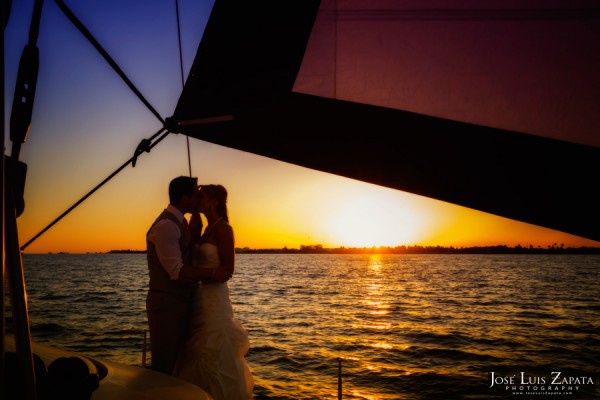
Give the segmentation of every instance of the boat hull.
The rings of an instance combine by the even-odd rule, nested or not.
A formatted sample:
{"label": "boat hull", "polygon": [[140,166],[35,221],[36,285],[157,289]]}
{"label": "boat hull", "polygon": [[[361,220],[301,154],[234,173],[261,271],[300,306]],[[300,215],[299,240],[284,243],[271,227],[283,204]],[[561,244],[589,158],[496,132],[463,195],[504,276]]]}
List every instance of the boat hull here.
{"label": "boat hull", "polygon": [[[76,357],[84,361],[88,368],[91,377],[98,376],[98,387],[93,391],[91,399],[96,400],[150,400],[154,399],[191,400],[212,400],[212,397],[199,387],[177,378],[141,367],[128,365],[102,360],[42,344],[33,342],[32,344],[33,354],[43,361],[44,368],[41,373],[46,374],[48,366],[61,357],[67,358]],[[14,336],[6,335],[6,353],[15,352],[15,345]],[[7,368],[14,368],[14,366],[7,365]]]}

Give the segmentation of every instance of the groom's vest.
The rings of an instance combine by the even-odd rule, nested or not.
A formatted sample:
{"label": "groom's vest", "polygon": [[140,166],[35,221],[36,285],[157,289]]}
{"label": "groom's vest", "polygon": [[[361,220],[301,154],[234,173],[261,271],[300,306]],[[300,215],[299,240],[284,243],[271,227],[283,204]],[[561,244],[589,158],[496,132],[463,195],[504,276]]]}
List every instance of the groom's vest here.
{"label": "groom's vest", "polygon": [[[189,285],[182,284],[176,280],[172,280],[161,264],[157,254],[155,245],[148,240],[148,234],[146,235],[147,249],[147,258],[149,270],[149,289],[151,290],[176,294],[189,297],[191,293],[191,289]],[[150,228],[149,232],[156,223],[164,219],[171,219],[179,228],[181,232],[179,244],[181,251],[183,261],[185,265],[191,265],[191,242],[190,234],[171,212],[165,211],[159,215]]]}

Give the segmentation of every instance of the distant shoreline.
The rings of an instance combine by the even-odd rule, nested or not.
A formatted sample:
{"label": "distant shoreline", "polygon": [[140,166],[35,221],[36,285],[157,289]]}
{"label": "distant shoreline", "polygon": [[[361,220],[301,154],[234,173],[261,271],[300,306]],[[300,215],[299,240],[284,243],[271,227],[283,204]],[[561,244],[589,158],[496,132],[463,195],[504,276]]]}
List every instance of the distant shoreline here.
{"label": "distant shoreline", "polygon": [[[360,248],[352,247],[325,248],[320,245],[304,245],[297,249],[293,248],[267,249],[236,248],[236,254],[600,254],[600,247],[581,247],[573,248],[553,245],[546,248],[536,247],[531,246],[527,247],[520,246],[510,247],[505,245],[489,246],[463,247],[424,246],[368,247]],[[146,250],[110,250],[106,254],[145,254]]]}

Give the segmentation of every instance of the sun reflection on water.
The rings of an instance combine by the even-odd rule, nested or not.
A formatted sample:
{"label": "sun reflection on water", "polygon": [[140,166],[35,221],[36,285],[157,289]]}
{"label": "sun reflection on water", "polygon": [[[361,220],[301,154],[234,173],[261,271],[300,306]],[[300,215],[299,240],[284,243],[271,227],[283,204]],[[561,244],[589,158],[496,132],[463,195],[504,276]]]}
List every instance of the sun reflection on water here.
{"label": "sun reflection on water", "polygon": [[[560,365],[584,372],[596,367],[590,354],[598,354],[593,328],[598,320],[597,300],[597,273],[600,263],[598,258],[565,256],[487,256],[321,255],[240,255],[240,267],[231,283],[232,300],[238,317],[249,332],[252,347],[247,357],[255,379],[255,396],[262,399],[333,399],[337,397],[338,360],[342,360],[343,398],[376,400],[474,398],[471,390],[460,387],[464,382],[473,382],[487,391],[487,376],[482,376],[496,361],[500,365]],[[38,338],[97,356],[110,356],[112,360],[138,365],[140,360],[141,336],[128,338],[147,326],[144,309],[147,268],[145,255],[27,255],[28,290],[33,330]],[[98,273],[110,269],[110,275]]]}
{"label": "sun reflection on water", "polygon": [[388,350],[393,348],[393,346],[391,344],[382,342],[377,342],[379,343],[374,343],[370,345],[371,347],[384,349]]}
{"label": "sun reflection on water", "polygon": [[[356,327],[360,329],[364,329],[378,331],[388,331],[393,329],[393,325],[390,321],[392,306],[390,299],[386,294],[388,290],[383,256],[379,254],[369,256],[367,267],[364,274],[363,285],[364,291],[361,303],[364,307],[365,317],[360,320]],[[380,348],[391,348],[393,345],[385,341],[379,341],[376,345]]]}

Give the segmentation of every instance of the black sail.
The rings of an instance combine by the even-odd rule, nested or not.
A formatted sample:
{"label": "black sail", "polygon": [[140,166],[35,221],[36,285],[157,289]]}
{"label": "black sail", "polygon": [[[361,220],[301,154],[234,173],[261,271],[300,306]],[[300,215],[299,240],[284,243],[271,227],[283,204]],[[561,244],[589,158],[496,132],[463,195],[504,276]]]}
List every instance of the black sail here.
{"label": "black sail", "polygon": [[600,241],[600,195],[596,189],[600,162],[600,77],[596,72],[600,66],[600,10],[589,0],[570,7],[559,2],[541,2],[522,8],[503,8],[503,2],[456,1],[453,8],[426,7],[419,2],[360,1],[300,0],[246,2],[217,0],[174,115],[168,122],[169,129],[206,141],[314,169],[424,196]]}

